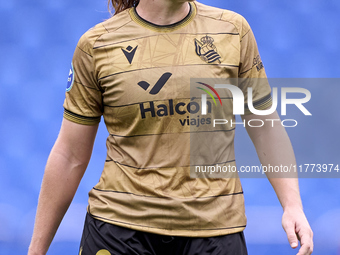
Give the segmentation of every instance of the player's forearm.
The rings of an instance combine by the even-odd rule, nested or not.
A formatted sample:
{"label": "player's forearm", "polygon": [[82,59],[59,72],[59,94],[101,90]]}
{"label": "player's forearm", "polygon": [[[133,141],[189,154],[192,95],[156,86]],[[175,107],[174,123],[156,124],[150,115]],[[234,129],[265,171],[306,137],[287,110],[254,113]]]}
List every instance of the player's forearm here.
{"label": "player's forearm", "polygon": [[[284,209],[288,207],[301,207],[301,203],[297,175],[294,171],[296,163],[294,152],[289,138],[284,128],[280,125],[276,125],[269,130],[266,135],[262,137],[256,149],[260,160],[263,165],[278,166],[279,172],[273,174],[268,172],[267,176],[273,187]],[[284,168],[293,170],[291,172],[285,172]]]}
{"label": "player's forearm", "polygon": [[47,163],[40,193],[33,236],[29,250],[29,255],[38,254],[46,254],[59,225],[73,198],[86,167],[87,163],[82,164],[70,161],[70,159],[59,149],[57,143],[52,151]]}
{"label": "player's forearm", "polygon": [[[288,208],[302,208],[302,205],[300,197],[297,174],[294,169],[296,162],[294,152],[289,138],[284,128],[279,124],[275,123],[273,127],[269,125],[259,128],[254,128],[248,127],[247,130],[255,146],[257,153],[262,165],[267,167],[267,176],[273,187],[284,210]],[[275,119],[279,118],[276,112],[271,116],[265,116],[269,119]],[[270,172],[270,170],[275,168],[279,171]]]}

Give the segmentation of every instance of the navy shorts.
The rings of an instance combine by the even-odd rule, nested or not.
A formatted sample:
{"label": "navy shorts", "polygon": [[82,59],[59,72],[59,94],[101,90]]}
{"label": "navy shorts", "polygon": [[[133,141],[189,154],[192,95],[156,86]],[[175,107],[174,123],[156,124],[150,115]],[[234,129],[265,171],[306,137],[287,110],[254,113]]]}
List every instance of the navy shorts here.
{"label": "navy shorts", "polygon": [[125,254],[130,255],[248,255],[243,232],[227,235],[203,238],[188,237],[170,236],[154,234],[130,229],[111,224],[95,219],[87,213],[80,247],[79,255],[121,255]]}

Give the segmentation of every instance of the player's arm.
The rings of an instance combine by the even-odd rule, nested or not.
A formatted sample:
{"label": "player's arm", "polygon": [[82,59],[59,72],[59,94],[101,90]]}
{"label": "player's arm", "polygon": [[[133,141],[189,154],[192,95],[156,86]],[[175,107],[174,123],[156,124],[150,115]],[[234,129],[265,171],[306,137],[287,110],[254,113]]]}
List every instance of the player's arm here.
{"label": "player's arm", "polygon": [[30,255],[46,254],[59,225],[72,200],[90,159],[96,134],[97,133],[98,125],[89,126],[77,124],[65,119],[64,118],[59,135],[52,149],[47,162],[40,192],[34,230],[28,253]]}
{"label": "player's arm", "polygon": [[[282,225],[287,234],[288,239],[291,247],[296,248],[298,245],[298,240],[300,240],[301,246],[298,255],[312,254],[313,248],[313,234],[308,222],[303,211],[299,190],[297,174],[295,173],[285,173],[280,176],[279,174],[275,173],[276,175],[266,174],[275,191],[284,211],[282,219]],[[293,149],[289,138],[283,126],[277,121],[274,122],[274,126],[272,128],[272,122],[264,121],[267,119],[280,119],[276,111],[273,114],[264,116],[254,115],[246,115],[242,117],[246,122],[251,119],[262,119],[265,123],[263,127],[250,127],[246,125],[247,131],[256,149],[257,153],[262,165],[265,166],[271,165],[272,166],[292,166],[296,165]]]}

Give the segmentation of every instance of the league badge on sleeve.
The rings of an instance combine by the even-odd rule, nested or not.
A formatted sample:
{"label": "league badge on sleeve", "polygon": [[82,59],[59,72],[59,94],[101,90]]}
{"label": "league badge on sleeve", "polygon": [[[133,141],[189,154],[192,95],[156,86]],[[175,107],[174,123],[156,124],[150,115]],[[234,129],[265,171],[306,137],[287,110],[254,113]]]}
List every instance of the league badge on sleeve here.
{"label": "league badge on sleeve", "polygon": [[74,81],[74,70],[72,62],[71,64],[71,68],[69,72],[67,84],[66,92],[69,92],[72,88]]}

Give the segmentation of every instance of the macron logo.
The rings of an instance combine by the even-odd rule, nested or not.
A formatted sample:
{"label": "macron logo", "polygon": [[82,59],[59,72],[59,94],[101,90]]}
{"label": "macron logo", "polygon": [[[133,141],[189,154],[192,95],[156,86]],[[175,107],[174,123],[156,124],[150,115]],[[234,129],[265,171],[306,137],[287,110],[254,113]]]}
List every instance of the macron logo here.
{"label": "macron logo", "polygon": [[130,46],[129,45],[126,49],[122,49],[123,52],[127,59],[130,64],[132,63],[135,53],[137,49],[138,45],[134,48],[133,48]]}

